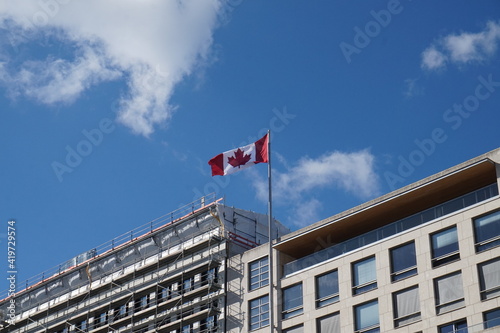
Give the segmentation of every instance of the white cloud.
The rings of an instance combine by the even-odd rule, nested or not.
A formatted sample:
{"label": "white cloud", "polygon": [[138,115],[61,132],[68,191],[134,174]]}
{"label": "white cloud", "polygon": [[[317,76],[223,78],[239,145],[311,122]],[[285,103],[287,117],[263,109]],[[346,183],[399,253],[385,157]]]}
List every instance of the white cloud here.
{"label": "white cloud", "polygon": [[[285,204],[294,207],[301,206],[300,211],[296,211],[294,222],[302,226],[312,223],[319,216],[318,212],[322,206],[321,202],[313,197],[309,198],[316,190],[328,188],[338,188],[362,199],[370,198],[378,194],[379,188],[378,176],[374,170],[374,157],[368,150],[346,153],[337,151],[325,154],[315,159],[305,156],[292,166],[287,168],[286,172],[273,171],[273,197],[278,204]],[[257,197],[263,201],[267,201],[267,181],[252,173],[253,185],[257,192]],[[297,220],[298,215],[303,217]]]}
{"label": "white cloud", "polygon": [[63,59],[40,61],[26,61],[14,76],[4,73],[6,82],[10,85],[13,93],[18,95],[22,93],[39,101],[46,104],[63,103],[70,103],[77,99],[81,93],[93,85],[104,81],[116,79],[120,76],[120,72],[107,68],[103,58],[96,54],[94,49],[84,46],[81,50],[83,53],[71,62]]}
{"label": "white cloud", "polygon": [[447,60],[447,57],[433,46],[432,46],[428,48],[422,53],[422,66],[424,69],[431,70],[435,70],[444,67]]}
{"label": "white cloud", "polygon": [[306,200],[302,200],[299,204],[294,205],[291,209],[291,213],[288,218],[287,222],[300,227],[304,227],[320,220],[320,216],[319,212],[323,209],[323,204],[316,198]]}
{"label": "white cloud", "polygon": [[492,57],[495,53],[498,47],[500,40],[500,23],[490,21],[482,31],[476,33],[464,32],[460,34],[452,34],[442,37],[422,53],[422,68],[432,70],[443,68],[447,62],[449,62],[457,65],[461,65],[473,62],[482,62]]}
{"label": "white cloud", "polygon": [[16,48],[20,42],[35,42],[42,36],[49,36],[75,48],[75,55],[63,57],[54,54],[43,60],[25,59],[19,64],[13,60],[20,54],[11,54],[7,70],[17,92],[45,103],[72,102],[83,92],[91,86],[121,76],[127,80],[128,92],[120,98],[118,119],[135,133],[147,136],[154,132],[156,126],[166,124],[176,107],[169,104],[175,85],[207,62],[212,41],[212,35],[223,7],[223,0],[179,1],[149,0],[142,1],[132,0],[88,0],[84,1],[60,0],[22,0],[3,0],[0,4],[0,27],[8,28],[11,34],[7,37]]}

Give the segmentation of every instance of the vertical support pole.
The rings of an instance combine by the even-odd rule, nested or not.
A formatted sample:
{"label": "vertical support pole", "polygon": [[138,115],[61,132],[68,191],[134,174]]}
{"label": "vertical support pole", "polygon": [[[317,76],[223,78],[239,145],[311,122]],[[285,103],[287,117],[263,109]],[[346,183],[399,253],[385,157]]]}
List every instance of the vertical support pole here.
{"label": "vertical support pole", "polygon": [[268,202],[268,226],[269,248],[268,266],[269,276],[269,307],[270,315],[269,313],[270,323],[270,333],[274,333],[274,291],[273,266],[272,235],[273,231],[272,224],[272,193],[271,162],[271,134],[269,129],[268,131],[268,143],[267,147],[268,159],[268,193],[269,197]]}

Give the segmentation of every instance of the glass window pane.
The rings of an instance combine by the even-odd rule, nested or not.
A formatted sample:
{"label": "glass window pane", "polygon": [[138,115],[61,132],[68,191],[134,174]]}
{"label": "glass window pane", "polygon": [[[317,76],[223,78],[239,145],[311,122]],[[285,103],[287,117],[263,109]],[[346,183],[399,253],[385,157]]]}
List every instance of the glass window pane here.
{"label": "glass window pane", "polygon": [[415,244],[416,243],[412,242],[393,249],[390,251],[391,257],[391,266],[392,280],[394,281],[402,279],[417,273],[416,260]]}
{"label": "glass window pane", "polygon": [[317,333],[340,333],[340,317],[338,312],[321,318],[317,318]]}
{"label": "glass window pane", "polygon": [[407,324],[420,319],[420,303],[419,296],[418,287],[413,287],[408,289],[394,293],[393,297],[394,303],[394,313],[395,325],[396,327]]}
{"label": "glass window pane", "polygon": [[499,326],[500,326],[500,308],[498,308],[484,313],[484,327],[485,329],[494,327]]}
{"label": "glass window pane", "polygon": [[437,310],[438,314],[458,308],[464,305],[464,294],[462,280],[460,272],[456,273],[435,279],[435,284],[436,302]]}
{"label": "glass window pane", "polygon": [[[500,234],[500,211],[498,211],[493,213],[474,220],[475,235],[475,239],[477,246],[477,251],[482,251],[491,248],[500,244],[500,239],[496,239]],[[477,244],[482,243],[484,244]]]}
{"label": "glass window pane", "polygon": [[338,300],[339,287],[338,286],[338,271],[333,271],[328,273],[327,273],[317,277],[316,280],[316,288],[317,306],[323,306],[334,302]]}
{"label": "glass window pane", "polygon": [[354,281],[355,285],[359,285],[368,283],[376,280],[376,276],[375,257],[373,257],[366,260],[353,264],[354,270]]}
{"label": "glass window pane", "polygon": [[498,296],[500,295],[500,260],[497,259],[478,265],[480,284],[481,295],[482,299],[487,299]]}
{"label": "glass window pane", "polygon": [[432,235],[432,246],[433,258],[437,258],[452,252],[458,251],[458,239],[456,227],[455,227],[442,231]]}
{"label": "glass window pane", "polygon": [[249,264],[250,278],[250,284],[249,289],[252,290],[268,285],[269,282],[268,277],[269,276],[268,271],[268,258],[264,257]]}
{"label": "glass window pane", "polygon": [[377,326],[379,324],[379,320],[378,301],[371,301],[373,302],[366,303],[355,307],[355,327],[356,331],[365,329],[373,326]]}
{"label": "glass window pane", "polygon": [[284,290],[284,294],[283,300],[285,309],[289,309],[301,306],[302,304],[302,286],[303,285],[299,284],[292,287],[288,288]]}
{"label": "glass window pane", "polygon": [[302,312],[303,299],[302,292],[302,284],[297,284],[297,285],[284,289],[283,290],[283,318],[285,319],[295,315],[301,314]]}
{"label": "glass window pane", "polygon": [[395,248],[391,250],[392,267],[392,271],[395,272],[401,271],[409,267],[416,266],[415,247],[414,241],[405,245]]}
{"label": "glass window pane", "polygon": [[253,330],[269,325],[269,298],[267,295],[253,300],[249,301],[250,315],[250,330]]}
{"label": "glass window pane", "polygon": [[375,256],[367,259],[353,264],[353,294],[358,294],[373,289],[377,287],[376,280],[376,271]]}
{"label": "glass window pane", "polygon": [[451,228],[447,229],[431,235],[432,255],[432,263],[433,267],[437,267],[460,259],[457,231],[456,226]]}
{"label": "glass window pane", "polygon": [[465,319],[459,321],[441,326],[439,328],[439,333],[466,333],[467,331],[467,323]]}

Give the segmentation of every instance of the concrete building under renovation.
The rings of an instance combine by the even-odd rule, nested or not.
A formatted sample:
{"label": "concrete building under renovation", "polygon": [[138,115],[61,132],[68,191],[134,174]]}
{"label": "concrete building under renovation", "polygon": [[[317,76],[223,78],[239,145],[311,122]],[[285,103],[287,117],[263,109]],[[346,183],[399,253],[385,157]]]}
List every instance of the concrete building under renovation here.
{"label": "concrete building under renovation", "polygon": [[[193,332],[224,332],[227,318],[226,309],[227,286],[226,281],[227,258],[269,241],[267,216],[223,205],[212,199],[204,198],[199,201],[164,216],[74,258],[27,282],[26,289],[17,292],[13,298],[4,298],[0,303],[0,310],[3,315],[4,325],[2,332],[64,333],[77,332],[133,332],[137,333],[156,332],[182,333]],[[275,220],[274,237],[280,236],[289,231]],[[15,300],[15,317],[7,322],[10,304]]]}

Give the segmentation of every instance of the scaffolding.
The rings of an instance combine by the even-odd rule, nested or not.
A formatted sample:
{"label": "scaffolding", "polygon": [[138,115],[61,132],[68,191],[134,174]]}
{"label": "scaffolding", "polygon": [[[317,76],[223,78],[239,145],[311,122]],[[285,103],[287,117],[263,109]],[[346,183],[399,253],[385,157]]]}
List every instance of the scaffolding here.
{"label": "scaffolding", "polygon": [[[39,281],[31,280],[32,285],[14,295],[18,311],[13,325],[7,325],[1,332],[20,332],[33,333],[52,332],[56,333],[85,332],[99,333],[104,332],[132,332],[136,333],[157,332],[218,332],[224,293],[223,283],[224,261],[226,257],[226,240],[221,230],[221,225],[212,215],[216,199],[207,205],[205,196],[197,205],[191,205],[191,211],[179,217],[179,211],[168,214],[147,224],[147,232],[140,234],[143,226],[127,234],[127,240],[121,236],[98,248],[102,254],[97,254],[68,268],[64,268],[66,263],[59,265],[56,273],[45,279],[47,271],[40,275]],[[0,307],[7,305],[9,300],[4,298]]]}
{"label": "scaffolding", "polygon": [[[225,278],[228,257],[258,245],[262,236],[257,231],[264,228],[263,223],[266,219],[260,214],[236,209],[220,205],[214,196],[202,198],[171,213],[167,214],[68,261],[28,281],[24,290],[0,301],[0,312],[7,313],[7,307],[12,299],[16,302],[16,315],[13,321],[5,323],[0,332],[33,333],[77,333],[81,332],[98,333],[114,332],[149,333],[216,333],[223,332],[226,315],[225,300],[227,289]],[[235,215],[246,218],[240,222]],[[232,220],[227,220],[226,216],[233,216]]]}

